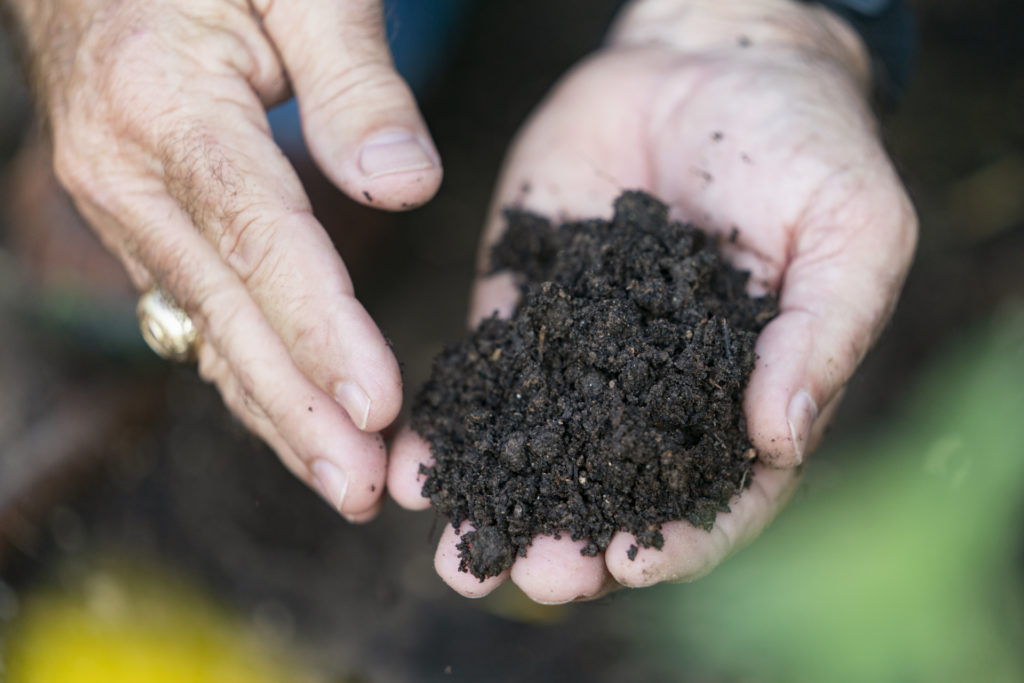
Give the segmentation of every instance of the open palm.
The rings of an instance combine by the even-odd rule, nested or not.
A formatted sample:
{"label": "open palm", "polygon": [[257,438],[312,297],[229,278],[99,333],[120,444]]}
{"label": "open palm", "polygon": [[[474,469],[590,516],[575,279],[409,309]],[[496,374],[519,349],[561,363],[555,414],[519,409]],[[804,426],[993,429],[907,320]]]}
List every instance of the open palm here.
{"label": "open palm", "polygon": [[[817,440],[845,384],[890,315],[913,253],[916,231],[915,215],[881,146],[860,85],[833,60],[814,61],[792,51],[737,44],[713,51],[689,52],[658,44],[617,44],[606,49],[575,68],[539,108],[512,146],[491,209],[482,250],[481,272],[486,272],[486,253],[501,232],[500,208],[513,203],[552,217],[610,216],[613,198],[624,189],[645,189],[670,205],[674,216],[723,235],[737,234],[730,258],[752,274],[751,287],[778,293],[781,313],[762,333],[756,347],[759,359],[744,397],[749,433],[759,453],[752,485],[717,521],[710,534],[683,521],[664,524],[664,549],[641,549],[634,561],[626,557],[633,536],[619,531],[603,555],[582,557],[583,541],[539,537],[506,574],[482,581],[458,571],[457,534],[449,527],[440,542],[435,566],[443,579],[461,594],[483,595],[509,577],[533,599],[548,603],[599,596],[618,583],[631,586],[693,579],[706,573],[731,552],[757,535],[786,501],[797,480],[801,461]],[[396,441],[388,478],[393,497],[408,508],[425,508],[419,464],[431,461],[428,446],[416,435],[405,431]],[[507,315],[516,303],[517,291],[507,274],[478,279],[470,314],[472,325],[497,310]]]}

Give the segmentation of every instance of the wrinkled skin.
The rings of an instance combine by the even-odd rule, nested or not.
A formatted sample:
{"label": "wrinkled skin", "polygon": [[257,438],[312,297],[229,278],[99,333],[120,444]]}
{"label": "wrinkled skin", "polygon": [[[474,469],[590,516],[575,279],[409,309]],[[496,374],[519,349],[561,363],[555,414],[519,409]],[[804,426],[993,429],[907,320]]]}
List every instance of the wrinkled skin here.
{"label": "wrinkled skin", "polygon": [[[739,230],[733,261],[752,272],[753,289],[778,291],[781,314],[761,333],[756,349],[759,359],[744,398],[749,431],[760,455],[751,486],[718,520],[710,534],[683,521],[664,524],[664,550],[641,549],[633,562],[625,554],[635,539],[620,531],[602,556],[581,557],[582,542],[541,536],[505,574],[482,581],[458,570],[457,533],[449,526],[440,540],[434,564],[441,578],[464,596],[483,596],[509,578],[537,602],[557,603],[600,596],[619,585],[638,586],[697,579],[758,534],[783,506],[797,483],[802,459],[816,444],[848,380],[889,317],[912,258],[917,229],[915,214],[881,145],[866,99],[866,59],[850,29],[820,10],[774,0],[736,2],[709,24],[684,11],[694,4],[711,13],[724,6],[674,0],[638,2],[620,23],[608,46],[577,66],[542,103],[510,148],[483,240],[481,272],[486,272],[486,252],[501,230],[499,208],[513,202],[549,216],[609,216],[612,199],[624,188],[642,188],[670,203],[675,216],[724,235]],[[429,448],[418,436],[407,430],[395,440],[388,485],[397,502],[412,509],[426,508],[419,465],[430,462]],[[471,325],[496,310],[509,314],[517,295],[507,275],[478,278],[470,311]],[[769,27],[750,17],[777,10],[785,14]]]}
{"label": "wrinkled skin", "polygon": [[[264,109],[295,92],[312,156],[328,177],[352,198],[388,210],[418,205],[431,197],[441,181],[440,161],[408,89],[392,69],[377,0],[274,2],[267,0],[6,0],[22,30],[37,95],[52,132],[57,174],[106,246],[120,258],[140,291],[159,284],[177,300],[202,330],[198,367],[240,419],[274,448],[286,465],[353,522],[376,514],[386,475],[394,498],[407,507],[424,508],[418,467],[430,457],[422,441],[407,431],[398,437],[390,467],[377,433],[396,417],[402,396],[398,366],[378,329],[354,296],[347,272],[315,218],[294,171],[271,140]],[[550,215],[609,215],[611,200],[624,188],[645,189],[670,203],[676,215],[722,233],[740,232],[734,260],[754,273],[755,286],[779,291],[782,314],[763,332],[745,404],[751,436],[761,454],[753,485],[708,534],[681,522],[664,525],[665,548],[625,559],[632,538],[620,534],[602,557],[582,557],[577,542],[540,537],[507,575],[482,582],[458,572],[453,529],[440,540],[435,564],[441,577],[463,595],[483,595],[508,578],[541,603],[593,598],[620,584],[635,586],[697,578],[756,535],[783,505],[851,374],[889,316],[909,264],[917,232],[913,211],[881,146],[865,101],[867,60],[853,33],[821,9],[784,0],[634,0],[605,48],[574,69],[540,107],[511,147],[485,232],[483,254],[501,229],[499,208],[513,202]],[[516,294],[507,277],[478,280],[470,320],[513,307]]]}
{"label": "wrinkled skin", "polygon": [[353,522],[374,516],[385,484],[386,455],[378,432],[394,420],[402,400],[398,364],[377,327],[355,297],[350,277],[318,221],[293,169],[272,140],[264,110],[294,92],[299,101],[304,132],[315,162],[338,187],[355,200],[392,210],[417,205],[431,198],[442,179],[439,159],[409,89],[393,69],[378,0],[279,2],[268,0],[132,0],[7,0],[20,26],[36,94],[51,129],[58,177],[106,246],[121,260],[139,290],[160,285],[190,314],[202,333],[198,371],[217,386],[231,410],[278,453],[284,463]]}

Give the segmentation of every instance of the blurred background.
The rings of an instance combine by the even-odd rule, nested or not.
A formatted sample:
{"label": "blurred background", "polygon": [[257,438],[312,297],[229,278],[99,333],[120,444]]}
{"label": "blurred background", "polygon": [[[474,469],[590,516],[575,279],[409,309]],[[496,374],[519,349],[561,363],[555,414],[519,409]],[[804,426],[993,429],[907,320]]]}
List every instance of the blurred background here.
{"label": "blurred background", "polygon": [[[534,606],[509,587],[479,602],[458,598],[437,579],[430,563],[441,520],[387,506],[379,521],[351,527],[295,481],[266,449],[242,431],[192,371],[158,362],[138,338],[132,291],[57,189],[6,42],[0,72],[0,681],[561,681],[1024,680],[1021,507],[1024,502],[1024,56],[1024,5],[1016,0],[918,2],[923,49],[913,86],[898,112],[882,122],[887,143],[916,202],[922,222],[921,248],[893,322],[850,385],[845,404],[793,503],[762,538],[697,584],[618,593],[597,603],[553,608]],[[422,11],[425,3],[393,2],[389,21],[399,63],[415,87],[446,164],[446,182],[433,203],[404,215],[375,214],[339,197],[307,163],[296,161],[318,210],[353,273],[358,293],[402,358],[408,396],[419,387],[442,343],[460,335],[479,228],[502,153],[524,116],[563,71],[598,44],[616,3],[604,0],[447,3],[452,13]],[[287,107],[274,113],[281,144],[298,147]],[[433,35],[445,49],[418,44]]]}

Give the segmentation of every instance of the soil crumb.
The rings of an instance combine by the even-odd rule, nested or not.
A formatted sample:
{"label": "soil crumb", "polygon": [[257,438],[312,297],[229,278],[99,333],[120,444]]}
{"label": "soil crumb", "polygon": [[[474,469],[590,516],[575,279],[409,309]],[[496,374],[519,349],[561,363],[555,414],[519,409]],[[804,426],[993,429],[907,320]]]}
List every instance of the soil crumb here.
{"label": "soil crumb", "polygon": [[541,533],[586,541],[584,556],[602,552],[619,529],[633,534],[641,547],[662,547],[661,523],[681,519],[708,530],[733,496],[749,484],[754,455],[742,410],[742,393],[755,362],[754,345],[758,333],[777,312],[773,297],[751,298],[745,291],[748,275],[725,262],[716,240],[692,225],[669,221],[667,206],[649,195],[629,190],[616,199],[613,218],[574,221],[555,226],[546,218],[516,209],[506,209],[507,230],[490,255],[493,271],[510,270],[520,275],[521,300],[510,321],[491,316],[463,341],[448,346],[435,361],[433,373],[413,406],[413,428],[429,442],[436,463],[426,468],[423,494],[457,528],[467,519],[474,528],[460,538],[460,568],[481,579],[502,573]]}

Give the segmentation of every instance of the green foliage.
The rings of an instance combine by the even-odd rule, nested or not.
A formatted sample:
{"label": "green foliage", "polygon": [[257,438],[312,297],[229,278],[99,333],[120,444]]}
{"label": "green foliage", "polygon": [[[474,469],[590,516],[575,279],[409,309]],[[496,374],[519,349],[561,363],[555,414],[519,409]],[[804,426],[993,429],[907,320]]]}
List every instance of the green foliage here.
{"label": "green foliage", "polygon": [[905,415],[880,432],[817,455],[821,476],[812,476],[786,513],[755,544],[694,585],[662,588],[655,597],[662,602],[658,626],[671,635],[665,654],[680,678],[800,681],[1021,681],[1024,675],[1021,579],[1022,575],[1021,490],[1024,483],[1024,313],[977,334],[943,359],[923,382]]}

